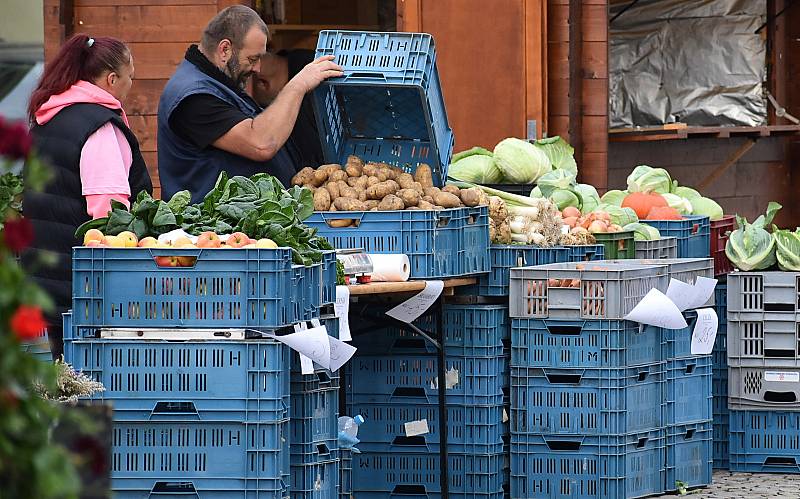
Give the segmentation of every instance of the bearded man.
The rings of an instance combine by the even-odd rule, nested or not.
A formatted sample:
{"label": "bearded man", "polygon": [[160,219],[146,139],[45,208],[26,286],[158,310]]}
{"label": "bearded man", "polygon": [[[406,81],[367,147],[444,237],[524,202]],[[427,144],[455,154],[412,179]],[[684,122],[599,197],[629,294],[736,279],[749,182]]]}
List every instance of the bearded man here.
{"label": "bearded man", "polygon": [[300,161],[300,154],[290,139],[304,96],[326,79],[342,75],[342,68],[332,62],[332,56],[321,57],[307,65],[288,81],[266,109],[262,108],[244,91],[249,79],[260,72],[261,59],[265,56],[269,33],[267,26],[255,11],[245,6],[235,5],[222,10],[205,28],[200,45],[191,45],[160,97],[158,115],[158,166],[163,198],[169,199],[175,192],[185,189],[191,191],[192,203],[199,202],[213,188],[220,173],[226,171],[229,176],[249,176],[262,171],[274,176],[287,187]]}

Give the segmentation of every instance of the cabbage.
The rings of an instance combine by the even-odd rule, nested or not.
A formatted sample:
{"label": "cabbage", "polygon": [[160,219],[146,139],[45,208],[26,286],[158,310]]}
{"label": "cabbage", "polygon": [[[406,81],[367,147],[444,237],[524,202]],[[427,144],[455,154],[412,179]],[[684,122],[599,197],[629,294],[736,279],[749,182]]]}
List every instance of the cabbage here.
{"label": "cabbage", "polygon": [[503,176],[506,181],[513,184],[532,184],[541,176],[551,170],[550,161],[544,152],[527,141],[515,138],[507,138],[498,143],[494,150],[495,161]]}
{"label": "cabbage", "polygon": [[492,152],[482,147],[473,147],[473,148],[454,154],[451,159],[451,165],[461,160],[461,159],[475,155],[493,156]]}
{"label": "cabbage", "polygon": [[692,205],[690,201],[679,196],[675,194],[667,193],[661,195],[667,202],[669,206],[675,209],[682,215],[687,215],[692,214]]}
{"label": "cabbage", "polygon": [[692,214],[697,215],[708,216],[711,221],[720,220],[723,216],[723,210],[719,204],[709,198],[699,197],[699,198],[692,200]]}
{"label": "cabbage", "polygon": [[775,241],[776,252],[776,256],[779,268],[784,271],[800,271],[800,227],[793,232],[786,230],[781,230],[773,226],[773,237]]}
{"label": "cabbage", "polygon": [[534,198],[544,198],[544,194],[540,191],[542,190],[537,186],[532,189],[530,194],[529,197]]}
{"label": "cabbage", "polygon": [[495,164],[495,159],[490,155],[474,154],[462,158],[450,165],[448,175],[454,179],[481,184],[494,184],[499,183],[502,179],[502,174]]}
{"label": "cabbage", "polygon": [[624,227],[629,224],[634,223],[639,221],[638,217],[633,209],[628,207],[624,208],[618,207],[618,206],[601,203],[596,209],[595,211],[606,211],[610,216],[612,224],[613,223]]}
{"label": "cabbage", "polygon": [[578,194],[581,199],[581,209],[582,213],[589,213],[595,210],[600,203],[600,198],[595,188],[588,184],[577,184],[572,189]]}
{"label": "cabbage", "polygon": [[743,271],[763,270],[773,266],[776,262],[775,240],[765,227],[770,224],[776,213],[783,206],[771,201],[768,206],[766,214],[761,216],[750,225],[746,219],[737,215],[737,223],[739,228],[731,233],[725,249],[726,255],[735,267]]}
{"label": "cabbage", "polygon": [[553,169],[567,170],[577,176],[577,165],[574,158],[574,148],[571,146],[559,136],[556,136],[535,141],[535,145],[547,155]]}
{"label": "cabbage", "polygon": [[672,180],[669,174],[666,170],[659,168],[653,168],[646,165],[641,165],[636,167],[627,179],[628,192],[656,192],[660,194],[670,193],[672,185]]}
{"label": "cabbage", "polygon": [[644,240],[648,241],[661,239],[660,232],[656,228],[646,224],[638,222],[628,224],[623,227],[623,231],[634,231],[634,240]]}
{"label": "cabbage", "polygon": [[568,189],[556,189],[550,194],[549,198],[553,203],[557,205],[558,209],[562,210],[567,207],[570,206],[580,209],[580,200],[577,194]]}
{"label": "cabbage", "polygon": [[694,199],[701,197],[701,194],[697,191],[689,187],[681,186],[675,186],[673,192],[674,194],[689,200],[691,201]]}
{"label": "cabbage", "polygon": [[566,170],[553,170],[541,176],[537,181],[537,185],[545,196],[550,196],[553,191],[560,189],[568,189],[574,184],[576,179],[575,174]]}
{"label": "cabbage", "polygon": [[601,202],[604,203],[614,205],[620,207],[624,199],[628,195],[628,191],[614,190],[610,190],[605,193],[601,198]]}

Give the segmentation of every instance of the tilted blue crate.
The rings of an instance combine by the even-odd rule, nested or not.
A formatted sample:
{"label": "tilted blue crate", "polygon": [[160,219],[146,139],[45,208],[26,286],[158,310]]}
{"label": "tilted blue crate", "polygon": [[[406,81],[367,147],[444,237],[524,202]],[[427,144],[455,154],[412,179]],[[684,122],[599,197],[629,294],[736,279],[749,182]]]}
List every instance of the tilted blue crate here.
{"label": "tilted blue crate", "polygon": [[678,489],[677,482],[683,482],[687,488],[703,487],[711,484],[713,459],[712,440],[712,423],[708,422],[668,427],[666,445],[666,474],[665,491],[673,491]]}
{"label": "tilted blue crate", "polygon": [[65,360],[77,370],[102,383],[106,389],[93,395],[90,400],[113,403],[115,412],[115,421],[167,421],[181,418],[203,421],[271,422],[288,418],[289,390],[289,349],[275,340],[238,341],[207,341],[175,342],[156,340],[86,339],[65,342]]}
{"label": "tilted blue crate", "polygon": [[[78,326],[157,327],[239,327],[262,328],[279,327],[296,322],[292,285],[291,252],[289,248],[265,249],[197,249],[109,248],[75,247],[73,251],[72,287],[73,323]],[[159,266],[159,262],[170,266],[173,258],[186,258],[195,264],[191,267]]]}
{"label": "tilted blue crate", "polygon": [[743,411],[731,410],[730,415],[730,470],[736,472],[765,473],[763,472],[800,474],[800,412],[754,411]]}
{"label": "tilted blue crate", "polygon": [[323,302],[322,293],[322,281],[323,267],[321,263],[307,266],[301,265],[292,265],[293,276],[292,285],[293,305],[294,309],[293,316],[295,318],[294,322],[306,321],[320,317],[320,308]]}
{"label": "tilted blue crate", "polygon": [[284,475],[288,474],[288,444],[287,423],[206,422],[181,419],[168,422],[140,421],[115,421],[112,436],[111,479],[115,497],[181,496],[188,494],[196,497],[229,498],[247,498],[257,491],[259,497],[280,499],[286,490]]}
{"label": "tilted blue crate", "polygon": [[678,244],[678,258],[708,258],[710,255],[710,242],[711,232],[710,221],[708,217],[691,215],[687,215],[679,220],[646,220],[643,222],[657,228],[663,237],[676,237]]}
{"label": "tilted blue crate", "polygon": [[355,155],[367,161],[384,162],[414,170],[419,163],[431,166],[435,185],[442,186],[445,181],[453,145],[453,135],[449,126],[435,59],[434,39],[428,34],[342,31],[322,30],[319,35],[315,57],[332,55],[344,71],[343,77],[327,79],[313,93],[317,122],[322,140],[324,157],[327,162],[344,164],[348,155]]}
{"label": "tilted blue crate", "polygon": [[331,459],[326,461],[310,464],[297,465],[293,464],[291,467],[291,499],[339,499],[338,487],[339,473],[339,463],[338,459]]}
{"label": "tilted blue crate", "polygon": [[597,436],[573,435],[545,435],[541,434],[521,435],[512,434],[511,449],[511,498],[542,498],[553,499],[571,497],[584,499],[635,498],[662,493],[664,489],[665,471],[665,433],[661,430],[623,435]]}
{"label": "tilted blue crate", "polygon": [[667,361],[665,408],[665,424],[671,425],[710,421],[712,417],[712,369],[710,356],[700,356],[695,358],[673,360]]}
{"label": "tilted blue crate", "polygon": [[539,319],[512,319],[511,365],[515,367],[590,368],[603,368],[626,367],[656,363],[662,361],[663,351],[663,329],[622,320],[561,320]]}
{"label": "tilted blue crate", "polygon": [[[352,474],[353,496],[358,498],[383,499],[396,496],[441,499],[440,458],[437,453],[423,451],[418,453],[365,452],[353,455],[353,470]],[[503,499],[502,470],[503,456],[499,454],[476,454],[450,453],[448,457],[449,499]]]}
{"label": "tilted blue crate", "polygon": [[665,365],[661,363],[630,368],[604,369],[568,369],[511,367],[511,405],[510,418],[512,434],[578,434],[587,435],[618,434],[657,429],[663,426],[662,404],[664,391]]}

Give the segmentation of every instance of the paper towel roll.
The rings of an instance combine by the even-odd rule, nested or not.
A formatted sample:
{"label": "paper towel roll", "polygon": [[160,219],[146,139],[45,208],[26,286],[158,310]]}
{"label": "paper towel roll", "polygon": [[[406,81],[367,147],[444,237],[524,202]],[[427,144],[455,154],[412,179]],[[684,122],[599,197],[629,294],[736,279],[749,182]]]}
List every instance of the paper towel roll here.
{"label": "paper towel roll", "polygon": [[410,264],[408,256],[404,254],[368,254],[373,266],[373,271],[371,275],[371,281],[378,282],[399,282],[408,281],[410,274]]}

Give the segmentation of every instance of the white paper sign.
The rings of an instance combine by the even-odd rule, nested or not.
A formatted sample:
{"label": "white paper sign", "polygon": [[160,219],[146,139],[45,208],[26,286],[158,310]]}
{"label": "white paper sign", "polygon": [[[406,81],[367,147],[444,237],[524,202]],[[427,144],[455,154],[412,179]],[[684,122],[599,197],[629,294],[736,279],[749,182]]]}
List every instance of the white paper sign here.
{"label": "white paper sign", "polygon": [[645,296],[624,319],[645,324],[671,329],[679,329],[687,327],[687,323],[675,303],[662,293],[656,289],[651,289]]}
{"label": "white paper sign", "polygon": [[349,327],[349,311],[350,293],[348,287],[339,285],[341,286],[336,286],[336,301],[334,305],[335,316],[339,319],[339,339],[343,341],[351,341],[352,339]]}
{"label": "white paper sign", "polygon": [[691,351],[691,355],[707,355],[712,353],[718,328],[718,318],[714,309],[711,308],[697,309],[697,320],[692,334]]}
{"label": "white paper sign", "polygon": [[330,370],[334,372],[338,371],[356,352],[357,348],[338,339],[331,336],[329,336],[330,350]]}
{"label": "white paper sign", "polygon": [[[326,328],[323,326],[319,326],[282,336],[275,336],[275,339],[281,342],[325,368],[329,370],[331,360],[330,343]],[[311,371],[313,373],[313,366]],[[303,374],[310,374],[305,372]]]}
{"label": "white paper sign", "polygon": [[691,285],[679,280],[672,278],[670,280],[666,295],[677,307],[681,311],[688,310],[694,300],[695,288]]}
{"label": "white paper sign", "polygon": [[[306,375],[313,374],[314,368],[313,361],[308,357],[298,352],[301,369],[301,374]],[[304,323],[294,325],[294,330],[296,333],[307,330],[307,327],[305,323]]]}
{"label": "white paper sign", "polygon": [[800,372],[792,372],[770,371],[765,371],[764,376],[765,381],[772,382],[783,382],[800,383]]}
{"label": "white paper sign", "polygon": [[693,302],[691,304],[690,308],[699,308],[705,306],[713,296],[718,280],[704,277],[697,277],[694,286]]}
{"label": "white paper sign", "polygon": [[422,420],[407,422],[404,425],[405,432],[407,437],[411,437],[415,436],[422,435],[429,433],[429,429],[428,424],[426,419],[422,419]]}
{"label": "white paper sign", "polygon": [[385,314],[406,323],[411,323],[428,310],[436,301],[442,293],[444,286],[444,282],[440,280],[426,281],[423,291],[388,311]]}

